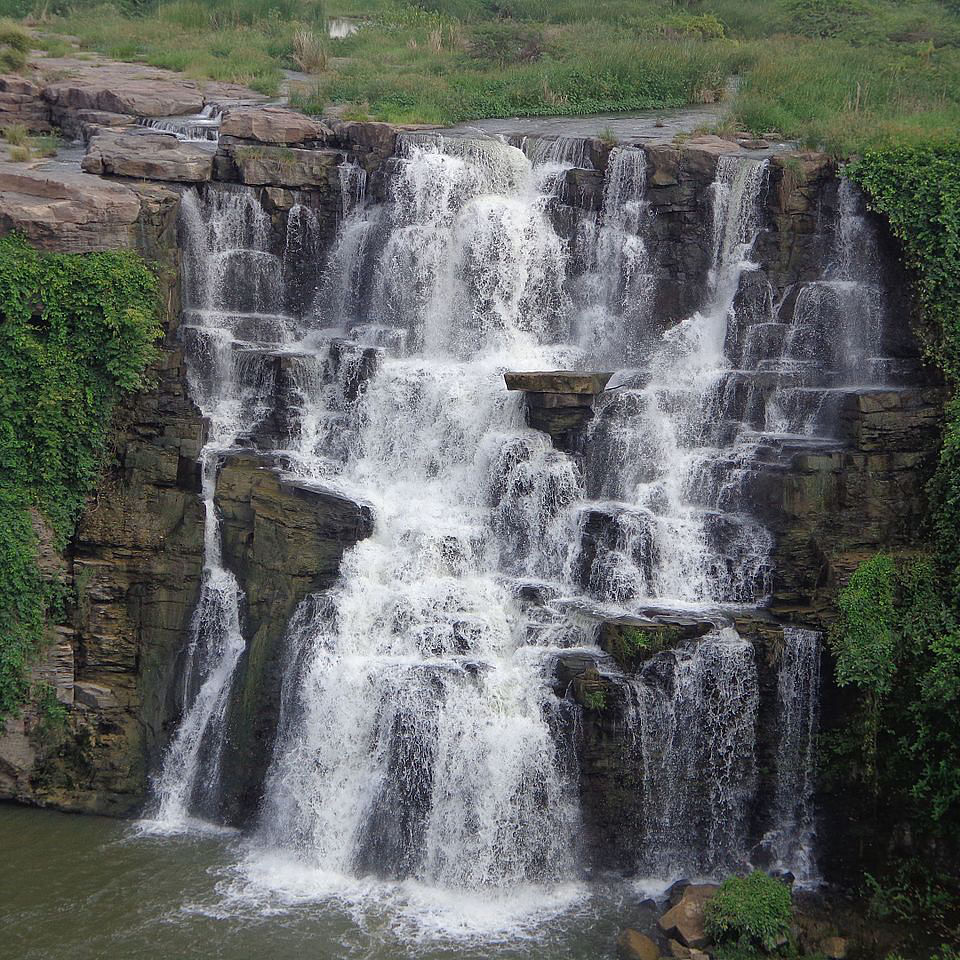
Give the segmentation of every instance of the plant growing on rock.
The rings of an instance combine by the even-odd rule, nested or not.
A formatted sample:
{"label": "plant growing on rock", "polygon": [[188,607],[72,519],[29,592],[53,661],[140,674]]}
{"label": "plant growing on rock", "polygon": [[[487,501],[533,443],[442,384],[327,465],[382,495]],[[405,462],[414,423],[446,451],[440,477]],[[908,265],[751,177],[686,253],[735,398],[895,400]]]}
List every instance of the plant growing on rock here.
{"label": "plant growing on rock", "polygon": [[118,252],[76,255],[39,253],[19,237],[0,238],[0,562],[0,725],[30,694],[29,670],[42,644],[48,613],[62,607],[63,587],[56,576],[41,570],[38,564],[39,539],[48,538],[52,547],[61,549],[69,538],[101,467],[111,414],[119,397],[141,386],[143,370],[154,354],[152,344],[159,334],[155,277],[134,253]]}
{"label": "plant growing on rock", "polygon": [[760,871],[755,871],[747,877],[728,877],[714,896],[705,906],[705,930],[716,944],[734,946],[744,950],[777,951],[788,944],[792,916],[791,895],[788,886]]}

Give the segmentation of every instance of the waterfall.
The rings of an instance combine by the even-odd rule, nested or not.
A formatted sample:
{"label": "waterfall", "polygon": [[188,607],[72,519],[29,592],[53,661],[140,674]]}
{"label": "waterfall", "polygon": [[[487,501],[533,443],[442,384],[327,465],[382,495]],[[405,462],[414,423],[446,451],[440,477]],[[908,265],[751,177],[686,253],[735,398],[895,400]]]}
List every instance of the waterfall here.
{"label": "waterfall", "polygon": [[137,124],[144,127],[175,134],[179,140],[191,142],[215,142],[219,140],[219,130],[222,117],[222,110],[214,104],[208,104],[197,114],[178,117],[165,117],[161,118],[141,117],[136,120]]}
{"label": "waterfall", "polygon": [[712,256],[705,307],[666,332],[648,360],[648,366],[601,396],[591,428],[586,459],[587,489],[599,501],[582,510],[582,524],[598,509],[611,519],[584,571],[585,585],[597,599],[620,604],[638,599],[674,605],[729,601],[749,603],[762,598],[767,589],[770,535],[756,520],[722,510],[727,476],[721,469],[728,455],[719,433],[728,426],[717,410],[717,399],[733,367],[724,350],[729,327],[738,322],[734,302],[742,275],[757,268],[749,257],[761,228],[759,198],[767,174],[766,163],[722,156],[712,190]]}
{"label": "waterfall", "polygon": [[613,360],[620,366],[626,361],[632,365],[639,355],[646,337],[646,325],[652,305],[654,282],[648,239],[644,236],[650,217],[646,194],[646,154],[640,149],[616,148],[610,153],[599,220],[585,219],[579,226],[577,244],[587,268],[577,282],[576,296],[580,308],[575,334],[577,341],[589,356]]}
{"label": "waterfall", "polygon": [[[345,161],[339,170],[338,231],[329,251],[311,198],[299,195],[285,217],[269,215],[255,189],[211,185],[184,193],[181,217],[185,267],[183,332],[192,395],[211,427],[201,461],[206,523],[204,578],[185,656],[181,719],[156,782],[157,819],[169,825],[220,815],[219,757],[234,672],[244,652],[242,590],[223,560],[215,498],[219,465],[237,449],[258,449],[269,467],[371,505],[373,534],[345,551],[337,584],[302,601],[287,627],[279,723],[250,856],[284,864],[283,870],[357,880],[370,876],[462,891],[509,891],[578,879],[583,863],[579,770],[571,758],[582,710],[557,684],[556,664],[561,648],[585,648],[593,658],[596,618],[614,613],[760,603],[769,591],[771,535],[746,509],[742,485],[758,446],[737,383],[759,371],[765,352],[745,371],[743,345],[755,327],[787,326],[772,319],[773,296],[760,282],[757,310],[742,295],[759,270],[753,252],[763,229],[767,163],[740,157],[721,157],[705,211],[708,240],[700,309],[666,331],[654,323],[656,249],[643,150],[619,147],[609,157],[601,206],[565,233],[557,212],[567,171],[588,161],[582,143],[525,144],[408,134],[388,166],[382,203],[369,198],[362,168]],[[643,806],[638,860],[651,874],[711,873],[745,864],[758,775],[754,755],[759,692],[753,645],[727,626],[657,654],[627,684]],[[505,370],[620,370],[599,399],[583,446],[567,453],[527,425],[521,397],[504,389]],[[805,839],[777,856],[790,864],[810,846]]]}
{"label": "waterfall", "polygon": [[[563,299],[564,253],[544,216],[524,155],[503,143],[408,142],[391,188],[391,200],[375,224],[362,209],[348,217],[330,261],[351,274],[350,257],[374,258],[371,280],[377,302],[388,305],[388,325],[405,333],[378,359],[376,373],[349,402],[342,387],[335,401],[348,440],[337,466],[301,447],[297,465],[374,504],[375,533],[345,554],[340,582],[322,602],[304,605],[291,636],[296,649],[284,699],[285,722],[267,785],[261,839],[314,866],[341,873],[417,878],[435,885],[471,888],[559,880],[573,875],[577,811],[575,788],[547,719],[555,698],[543,673],[544,653],[526,644],[524,616],[514,592],[498,573],[504,515],[510,512],[511,471],[530,464],[526,492],[543,462],[552,461],[567,487],[575,486],[570,461],[523,424],[522,410],[501,385],[504,364],[555,365],[556,349],[539,344]],[[556,514],[570,498],[572,493],[544,496],[541,511]],[[331,404],[329,391],[303,398],[308,418],[310,406]],[[349,313],[334,319],[348,329],[361,317]]]}
{"label": "waterfall", "polygon": [[692,644],[652,657],[633,684],[632,726],[638,728],[643,808],[639,866],[651,876],[700,875],[741,867],[746,847],[749,811],[755,786],[754,735],[759,697],[753,647],[728,627]]}
{"label": "waterfall", "polygon": [[776,785],[771,830],[764,836],[764,843],[770,851],[775,867],[793,872],[799,883],[809,883],[818,878],[814,856],[815,822],[814,800],[816,769],[816,743],[819,715],[820,661],[821,654],[820,634],[814,631],[793,627],[784,627],[784,645],[778,679],[779,739],[776,757]]}
{"label": "waterfall", "polygon": [[867,221],[863,197],[855,185],[844,179],[838,190],[838,207],[833,248],[822,279],[804,283],[797,294],[781,357],[771,365],[780,373],[778,385],[766,403],[764,430],[785,435],[831,437],[836,428],[838,406],[850,388],[888,384],[892,361],[882,356],[883,293],[876,234]]}
{"label": "waterfall", "polygon": [[274,388],[270,366],[255,343],[275,347],[292,342],[296,336],[294,317],[274,311],[284,299],[282,258],[271,251],[271,221],[252,192],[241,189],[210,189],[203,195],[191,192],[182,197],[181,227],[185,256],[183,333],[191,395],[209,424],[208,440],[201,452],[201,494],[205,508],[204,565],[200,597],[192,619],[181,693],[183,715],[155,783],[156,820],[173,827],[189,822],[191,812],[214,814],[218,797],[220,748],[232,676],[245,646],[241,628],[242,592],[233,573],[223,566],[219,524],[214,499],[217,474],[224,454],[247,439],[267,413]]}

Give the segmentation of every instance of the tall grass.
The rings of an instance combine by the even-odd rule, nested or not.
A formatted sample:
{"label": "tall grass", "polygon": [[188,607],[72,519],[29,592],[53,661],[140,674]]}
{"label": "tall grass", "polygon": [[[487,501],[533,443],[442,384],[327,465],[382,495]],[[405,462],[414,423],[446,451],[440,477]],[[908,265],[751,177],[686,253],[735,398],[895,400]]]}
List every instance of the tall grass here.
{"label": "tall grass", "polygon": [[[277,92],[285,67],[315,74],[314,89],[294,102],[314,112],[335,103],[354,114],[405,122],[452,123],[480,117],[608,112],[716,101],[732,73],[740,76],[739,93],[724,127],[741,126],[845,153],[892,140],[937,141],[956,137],[960,128],[960,10],[937,0],[327,0],[123,0],[96,7],[96,0],[0,0],[0,13],[35,14],[42,3],[48,28],[79,36],[83,45],[119,59],[138,60],[197,76],[244,83],[270,95]],[[352,14],[369,18],[360,32],[342,40],[327,39],[324,17]]]}

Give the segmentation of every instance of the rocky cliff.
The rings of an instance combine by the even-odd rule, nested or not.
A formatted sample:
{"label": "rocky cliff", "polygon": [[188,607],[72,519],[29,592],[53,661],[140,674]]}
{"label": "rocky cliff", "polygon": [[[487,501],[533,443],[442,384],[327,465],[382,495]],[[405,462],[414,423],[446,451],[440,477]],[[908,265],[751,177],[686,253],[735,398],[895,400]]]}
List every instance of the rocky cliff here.
{"label": "rocky cliff", "polygon": [[[87,141],[82,171],[0,164],[0,230],[19,230],[40,247],[76,252],[131,246],[156,265],[163,281],[165,338],[149,389],[116,416],[111,462],[66,556],[45,561],[64,564],[76,595],[68,621],[51,629],[51,651],[36,673],[50,678],[70,712],[67,735],[49,741],[35,712],[10,722],[0,745],[0,796],[69,809],[124,813],[143,803],[148,776],[182,709],[179,679],[202,575],[203,517],[196,466],[206,427],[188,393],[180,336],[178,208],[183,191],[221,188],[255,190],[279,243],[295,202],[310,208],[321,227],[311,257],[320,263],[345,209],[345,161],[366,171],[369,198],[380,200],[400,130],[389,125],[315,121],[282,109],[243,105],[234,89],[217,143],[197,145],[131,122],[198,110],[226,98],[186,82],[143,75],[99,84],[86,71],[76,79],[28,85],[0,79],[0,108],[40,129],[51,122]],[[827,448],[783,444],[771,448],[749,480],[750,499],[776,537],[771,614],[594,624],[605,657],[561,658],[556,667],[556,687],[585,706],[581,750],[585,828],[599,864],[627,866],[638,793],[624,730],[630,676],[641,664],[625,653],[624,632],[649,632],[663,649],[732,622],[754,646],[762,703],[772,703],[784,640],[781,618],[820,629],[829,621],[834,594],[859,560],[881,548],[909,549],[916,536],[941,420],[942,395],[934,379],[921,369],[907,323],[908,297],[898,306],[904,319],[888,349],[902,364],[902,387],[891,391],[851,391],[842,399],[838,439]],[[244,627],[247,643],[230,701],[220,814],[233,822],[247,822],[256,808],[276,726],[286,623],[302,597],[333,584],[344,547],[371,532],[372,518],[364,506],[281,480],[260,436],[220,470],[215,502],[222,519],[224,558],[245,592]],[[717,138],[694,138],[681,145],[650,144],[645,149],[658,283],[654,323],[668,327],[697,309],[711,254],[707,238],[711,184],[720,158],[740,148]],[[837,172],[827,157],[784,153],[772,158],[756,255],[777,301],[788,301],[796,284],[814,279],[823,265],[823,223],[837,212]],[[531,425],[550,433],[558,447],[585,456],[591,405],[607,381],[601,377],[585,387],[517,381],[510,386],[527,391]],[[582,215],[600,207],[611,146],[593,140],[586,145],[593,170],[571,170],[550,213],[570,240]],[[757,746],[761,805],[769,797],[773,748],[771,721]],[[905,291],[893,245],[885,238],[884,268]],[[301,303],[313,292],[291,275],[288,285]],[[606,518],[597,515],[586,533],[602,538]],[[281,430],[280,407],[262,429]],[[764,827],[759,807],[751,830],[758,835]]]}

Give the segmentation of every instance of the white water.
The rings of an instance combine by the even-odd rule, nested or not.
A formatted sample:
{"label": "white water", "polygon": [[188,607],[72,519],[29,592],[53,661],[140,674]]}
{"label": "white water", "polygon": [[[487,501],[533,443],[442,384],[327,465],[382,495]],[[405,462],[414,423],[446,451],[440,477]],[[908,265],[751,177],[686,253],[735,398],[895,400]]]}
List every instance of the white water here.
{"label": "white water", "polygon": [[[739,508],[739,481],[757,446],[741,419],[727,412],[729,386],[739,373],[729,344],[783,324],[772,316],[745,315],[736,295],[755,268],[767,166],[754,160],[722,158],[712,192],[711,262],[701,309],[663,335],[650,326],[656,252],[649,239],[644,156],[624,149],[612,154],[601,215],[568,244],[552,224],[550,208],[573,150],[547,150],[540,165],[502,142],[428,138],[406,140],[384,205],[367,204],[358,168],[341,170],[343,221],[313,308],[302,318],[290,304],[290,280],[310,270],[312,211],[302,203],[290,215],[283,257],[253,190],[219,190],[184,198],[188,276],[186,326],[193,395],[212,424],[203,459],[207,528],[207,572],[188,651],[183,717],[157,785],[158,819],[171,827],[216,810],[218,745],[233,672],[242,649],[239,587],[222,565],[213,495],[219,458],[254,435],[273,407],[268,352],[288,354],[284,426],[267,440],[293,474],[371,503],[376,519],[373,535],[347,551],[337,587],[304,601],[292,622],[280,728],[260,825],[245,868],[256,882],[294,886],[320,896],[365,886],[369,874],[416,887],[418,897],[466,897],[475,905],[549,899],[547,889],[574,894],[582,860],[576,765],[570,754],[573,703],[558,698],[545,671],[557,647],[590,645],[591,633],[558,602],[534,607],[520,597],[531,581],[550,595],[630,609],[757,602],[768,591],[770,534]],[[639,862],[651,873],[712,872],[745,862],[758,691],[752,647],[729,629],[653,660],[633,687],[646,806]],[[504,369],[603,368],[627,370],[599,400],[585,459],[554,450],[547,436],[526,427],[519,397],[504,390]],[[784,829],[784,865],[807,856],[810,818],[803,812]],[[751,369],[782,348],[774,336]],[[587,551],[583,532],[596,521],[600,528]],[[799,718],[813,703],[794,698]]]}
{"label": "white water", "polygon": [[742,275],[756,268],[750,256],[761,226],[758,198],[766,177],[766,163],[722,157],[713,187],[713,255],[705,307],[668,331],[643,370],[600,398],[588,440],[586,464],[588,487],[612,519],[589,564],[587,587],[598,599],[619,604],[640,600],[675,606],[723,602],[750,602],[764,598],[771,538],[765,529],[750,518],[720,512],[723,484],[710,478],[712,465],[729,453],[718,444],[715,396],[732,370],[724,349],[729,326],[737,322],[734,300]]}
{"label": "white water", "polygon": [[814,631],[791,627],[784,629],[784,646],[778,680],[779,740],[776,758],[777,778],[772,820],[773,826],[763,839],[772,854],[774,866],[792,872],[801,884],[812,884],[818,877],[815,855],[815,839],[816,833],[814,799],[816,783],[817,736],[819,717],[820,667],[821,650],[820,635]]}

